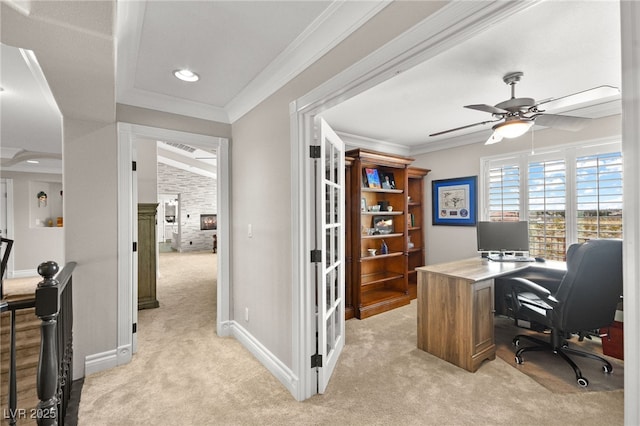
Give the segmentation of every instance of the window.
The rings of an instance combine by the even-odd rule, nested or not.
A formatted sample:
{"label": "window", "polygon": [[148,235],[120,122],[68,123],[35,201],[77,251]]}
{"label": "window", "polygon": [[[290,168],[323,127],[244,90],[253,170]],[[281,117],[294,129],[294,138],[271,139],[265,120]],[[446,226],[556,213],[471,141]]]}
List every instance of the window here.
{"label": "window", "polygon": [[493,168],[489,172],[489,221],[516,221],[520,220],[520,196],[519,192],[520,180],[519,166],[511,165]]}
{"label": "window", "polygon": [[553,160],[549,161],[539,161],[528,163],[528,195],[529,245],[530,253],[535,256],[557,259],[563,259],[566,249],[566,169],[564,160]]}
{"label": "window", "polygon": [[621,152],[579,157],[576,166],[577,239],[580,242],[595,238],[622,238],[622,170],[623,166]]}
{"label": "window", "polygon": [[525,153],[481,160],[484,179],[481,212],[483,220],[500,221],[529,220],[530,255],[564,261],[567,248],[570,244],[596,238],[622,238],[622,155],[620,151],[620,142],[598,142],[585,147],[576,145],[556,148],[552,151],[531,154]]}

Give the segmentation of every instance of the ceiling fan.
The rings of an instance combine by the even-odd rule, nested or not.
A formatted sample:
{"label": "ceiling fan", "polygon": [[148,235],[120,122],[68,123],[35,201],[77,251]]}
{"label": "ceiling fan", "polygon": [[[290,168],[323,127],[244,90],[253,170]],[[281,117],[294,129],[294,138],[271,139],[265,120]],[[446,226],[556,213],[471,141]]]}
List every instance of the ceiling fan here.
{"label": "ceiling fan", "polygon": [[483,104],[465,105],[466,108],[492,113],[492,119],[455,128],[431,134],[428,136],[436,136],[476,126],[492,123],[497,123],[492,127],[493,133],[485,144],[491,144],[499,142],[504,138],[513,138],[523,135],[535,124],[563,130],[576,131],[582,129],[590,119],[579,117],[546,113],[546,111],[595,100],[619,94],[619,89],[612,86],[604,85],[558,98],[552,98],[537,102],[532,98],[515,98],[515,86],[524,74],[520,72],[513,72],[505,75],[502,80],[511,87],[511,98],[494,106]]}

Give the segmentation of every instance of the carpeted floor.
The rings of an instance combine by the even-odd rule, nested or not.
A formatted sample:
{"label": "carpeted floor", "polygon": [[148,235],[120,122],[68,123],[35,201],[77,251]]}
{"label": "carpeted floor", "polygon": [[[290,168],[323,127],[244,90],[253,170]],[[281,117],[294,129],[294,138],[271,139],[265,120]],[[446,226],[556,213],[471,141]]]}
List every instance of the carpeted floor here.
{"label": "carpeted floor", "polygon": [[348,320],[346,326],[346,345],[326,392],[303,402],[296,402],[287,390],[244,348],[235,339],[218,337],[215,333],[215,253],[164,253],[160,255],[160,277],[157,285],[160,308],[139,312],[139,350],[130,364],[89,376],[85,379],[79,412],[79,425],[310,425],[314,424],[377,425],[619,425],[623,424],[623,390],[599,391],[553,392],[500,358],[484,363],[476,373],[469,373],[416,348],[416,303],[363,320]]}
{"label": "carpeted floor", "polygon": [[[596,360],[575,356],[570,356],[582,371],[582,375],[589,381],[588,387],[584,388],[577,385],[574,371],[564,360],[550,352],[531,352],[523,354],[524,363],[519,365],[515,361],[515,351],[512,341],[516,334],[529,334],[545,341],[549,340],[549,335],[539,333],[529,330],[516,327],[512,319],[498,316],[495,320],[496,355],[506,362],[535,380],[546,388],[555,393],[606,391],[624,389],[624,361],[611,357],[605,357],[612,365],[614,371],[610,374],[605,374],[602,369],[602,363]],[[569,341],[569,347],[603,356],[601,341],[595,337],[591,340],[585,339],[580,343],[576,337]],[[534,345],[523,338],[521,342],[522,346],[529,346]]]}

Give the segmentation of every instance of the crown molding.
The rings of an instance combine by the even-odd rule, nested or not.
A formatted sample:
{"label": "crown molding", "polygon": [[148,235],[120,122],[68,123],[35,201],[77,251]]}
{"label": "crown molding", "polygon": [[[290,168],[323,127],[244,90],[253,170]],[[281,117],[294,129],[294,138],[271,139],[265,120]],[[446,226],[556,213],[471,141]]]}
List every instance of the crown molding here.
{"label": "crown molding", "polygon": [[179,99],[174,97],[162,94],[132,88],[123,92],[119,97],[118,103],[170,113],[230,124],[229,117],[226,111],[222,108],[183,99]]}
{"label": "crown molding", "polygon": [[237,120],[286,84],[341,42],[389,4],[391,0],[380,0],[371,2],[347,1],[335,1],[301,34],[229,103],[225,107],[232,124]]}
{"label": "crown molding", "polygon": [[343,132],[335,130],[336,134],[342,139],[345,144],[347,149],[360,148],[404,156],[409,156],[410,148],[404,145],[390,142]]}
{"label": "crown molding", "polygon": [[117,14],[118,53],[117,70],[117,103],[152,109],[230,124],[237,120],[294,78],[356,30],[372,17],[389,4],[391,0],[381,0],[361,2],[342,1],[336,0],[302,33],[252,81],[223,108],[190,101],[135,88],[134,83],[135,72],[146,6],[145,1],[127,2],[119,2]]}

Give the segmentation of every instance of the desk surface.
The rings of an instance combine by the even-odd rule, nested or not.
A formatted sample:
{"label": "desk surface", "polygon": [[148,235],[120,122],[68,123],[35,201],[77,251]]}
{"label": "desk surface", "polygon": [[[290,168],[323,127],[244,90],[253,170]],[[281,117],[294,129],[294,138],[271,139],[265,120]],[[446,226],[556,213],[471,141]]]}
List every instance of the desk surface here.
{"label": "desk surface", "polygon": [[428,272],[432,272],[456,278],[468,280],[474,282],[506,275],[517,271],[530,270],[546,270],[550,269],[559,270],[566,270],[566,263],[558,261],[534,262],[497,262],[479,257],[475,257],[467,259],[432,265],[420,267],[415,269]]}

